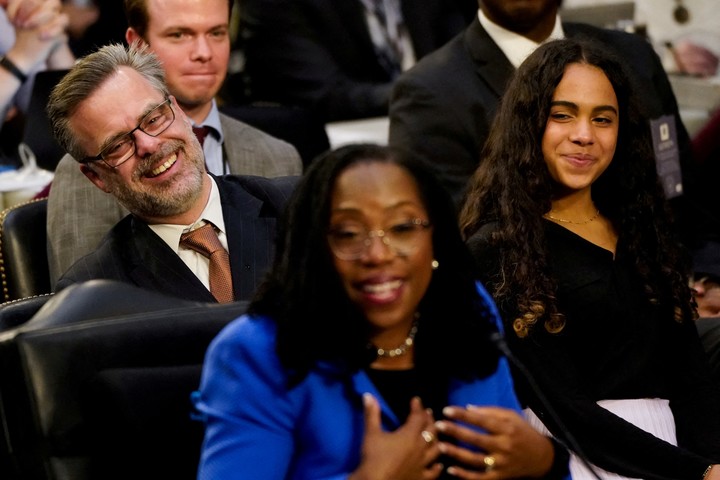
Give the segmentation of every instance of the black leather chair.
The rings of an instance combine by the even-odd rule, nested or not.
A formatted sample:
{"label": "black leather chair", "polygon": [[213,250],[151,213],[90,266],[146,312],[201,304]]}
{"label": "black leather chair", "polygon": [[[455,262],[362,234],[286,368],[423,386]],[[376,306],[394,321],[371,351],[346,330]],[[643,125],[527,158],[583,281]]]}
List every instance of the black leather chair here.
{"label": "black leather chair", "polygon": [[3,302],[50,293],[51,288],[47,252],[47,233],[46,229],[47,207],[47,197],[22,203],[4,210],[0,214],[0,278],[2,285]]}
{"label": "black leather chair", "polygon": [[31,320],[17,328],[0,334],[0,406],[4,432],[0,454],[0,479],[80,480],[101,479],[195,479],[203,432],[202,423],[192,419],[190,395],[198,387],[202,363],[208,343],[227,323],[245,311],[246,303],[208,304],[180,300],[104,279],[69,287],[54,295]]}
{"label": "black leather chair", "polygon": [[35,315],[39,310],[54,294],[50,293],[8,301],[0,304],[0,332],[2,332],[22,325]]}

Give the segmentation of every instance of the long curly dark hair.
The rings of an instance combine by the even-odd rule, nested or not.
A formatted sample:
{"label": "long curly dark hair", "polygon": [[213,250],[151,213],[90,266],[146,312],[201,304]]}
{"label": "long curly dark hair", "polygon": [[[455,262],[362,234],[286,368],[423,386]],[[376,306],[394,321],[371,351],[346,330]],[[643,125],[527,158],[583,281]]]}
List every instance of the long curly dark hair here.
{"label": "long curly dark hair", "polygon": [[270,317],[278,324],[277,352],[282,363],[293,375],[293,383],[301,380],[318,360],[338,361],[351,369],[366,367],[375,358],[368,355],[369,325],[361,309],[351,302],[335,269],[327,238],[330,216],[331,198],[338,176],[351,166],[359,164],[388,163],[400,166],[413,177],[433,227],[433,250],[440,267],[433,272],[431,282],[418,310],[420,314],[414,349],[414,365],[442,373],[445,378],[472,375],[486,376],[496,369],[498,355],[489,338],[495,330],[489,311],[490,306],[481,299],[476,290],[471,257],[460,235],[452,200],[432,174],[413,158],[394,148],[363,144],[342,147],[315,159],[299,183],[281,221],[273,268],[250,305],[249,312]]}
{"label": "long curly dark hair", "polygon": [[556,285],[547,270],[547,255],[542,216],[550,210],[555,186],[544,160],[541,146],[553,94],[569,64],[577,63],[595,66],[603,71],[614,88],[619,107],[619,132],[615,154],[610,165],[592,186],[593,201],[628,245],[629,252],[635,260],[635,269],[644,283],[648,301],[657,304],[660,298],[672,297],[677,321],[694,317],[688,283],[688,270],[684,255],[671,226],[670,213],[657,176],[649,123],[641,114],[623,64],[589,39],[552,41],[540,47],[520,66],[505,93],[481,156],[481,164],[471,179],[460,215],[460,224],[463,237],[468,239],[485,224],[494,222],[498,225],[491,242],[500,247],[502,280],[491,286],[497,303],[517,305],[513,328],[520,337],[526,335],[533,324],[541,320],[548,332],[558,332],[564,327],[564,319],[555,306]]}

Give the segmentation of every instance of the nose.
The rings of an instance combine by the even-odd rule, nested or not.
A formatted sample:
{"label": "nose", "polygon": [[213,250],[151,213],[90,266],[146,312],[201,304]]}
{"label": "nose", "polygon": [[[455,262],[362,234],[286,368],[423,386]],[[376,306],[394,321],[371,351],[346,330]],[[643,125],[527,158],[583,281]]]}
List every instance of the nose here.
{"label": "nose", "polygon": [[158,137],[151,136],[137,129],[133,134],[135,146],[135,153],[138,157],[143,158],[151,155],[156,152],[161,141]]}
{"label": "nose", "polygon": [[212,50],[208,41],[203,35],[199,35],[196,39],[194,43],[194,47],[192,53],[192,60],[207,61],[212,57]]}
{"label": "nose", "polygon": [[573,130],[571,132],[571,136],[570,140],[574,143],[578,145],[585,145],[592,144],[594,139],[592,125],[589,120],[580,120],[575,123]]}
{"label": "nose", "polygon": [[367,263],[374,263],[372,264],[382,263],[390,260],[396,255],[392,249],[386,242],[384,232],[380,231],[373,235],[369,236],[367,240],[368,243],[362,258]]}

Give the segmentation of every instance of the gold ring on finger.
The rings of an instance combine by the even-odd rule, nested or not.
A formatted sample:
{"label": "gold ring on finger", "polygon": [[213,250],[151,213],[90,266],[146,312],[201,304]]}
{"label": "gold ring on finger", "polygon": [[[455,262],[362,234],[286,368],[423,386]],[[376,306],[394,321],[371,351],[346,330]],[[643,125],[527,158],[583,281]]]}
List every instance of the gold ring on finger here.
{"label": "gold ring on finger", "polygon": [[483,462],[485,466],[485,472],[489,472],[493,470],[496,463],[496,459],[491,455],[486,455],[483,460]]}
{"label": "gold ring on finger", "polygon": [[433,443],[435,439],[435,435],[431,432],[426,430],[421,431],[421,435],[427,444],[431,444]]}

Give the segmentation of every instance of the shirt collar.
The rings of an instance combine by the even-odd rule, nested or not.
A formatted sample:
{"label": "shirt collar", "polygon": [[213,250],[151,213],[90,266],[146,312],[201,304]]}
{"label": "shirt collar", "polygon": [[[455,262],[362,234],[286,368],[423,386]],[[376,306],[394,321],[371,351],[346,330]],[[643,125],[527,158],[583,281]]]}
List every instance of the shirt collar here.
{"label": "shirt collar", "polygon": [[205,126],[210,127],[210,134],[214,135],[220,144],[224,144],[224,137],[222,127],[220,120],[220,113],[214,98],[211,103],[211,108],[207,116],[199,125],[193,122],[193,126]]}
{"label": "shirt collar", "polygon": [[[521,35],[506,29],[493,22],[479,9],[478,11],[479,21],[488,34],[503,52],[513,66],[517,68],[540,44]],[[561,22],[559,15],[557,14],[553,30],[545,42],[552,40],[561,39],[565,37]]]}
{"label": "shirt collar", "polygon": [[211,175],[211,190],[208,201],[201,215],[196,221],[189,225],[157,224],[148,226],[177,253],[179,250],[179,245],[181,234],[201,226],[205,222],[211,222],[219,232],[225,233],[225,228],[221,202],[219,191],[215,180]]}

